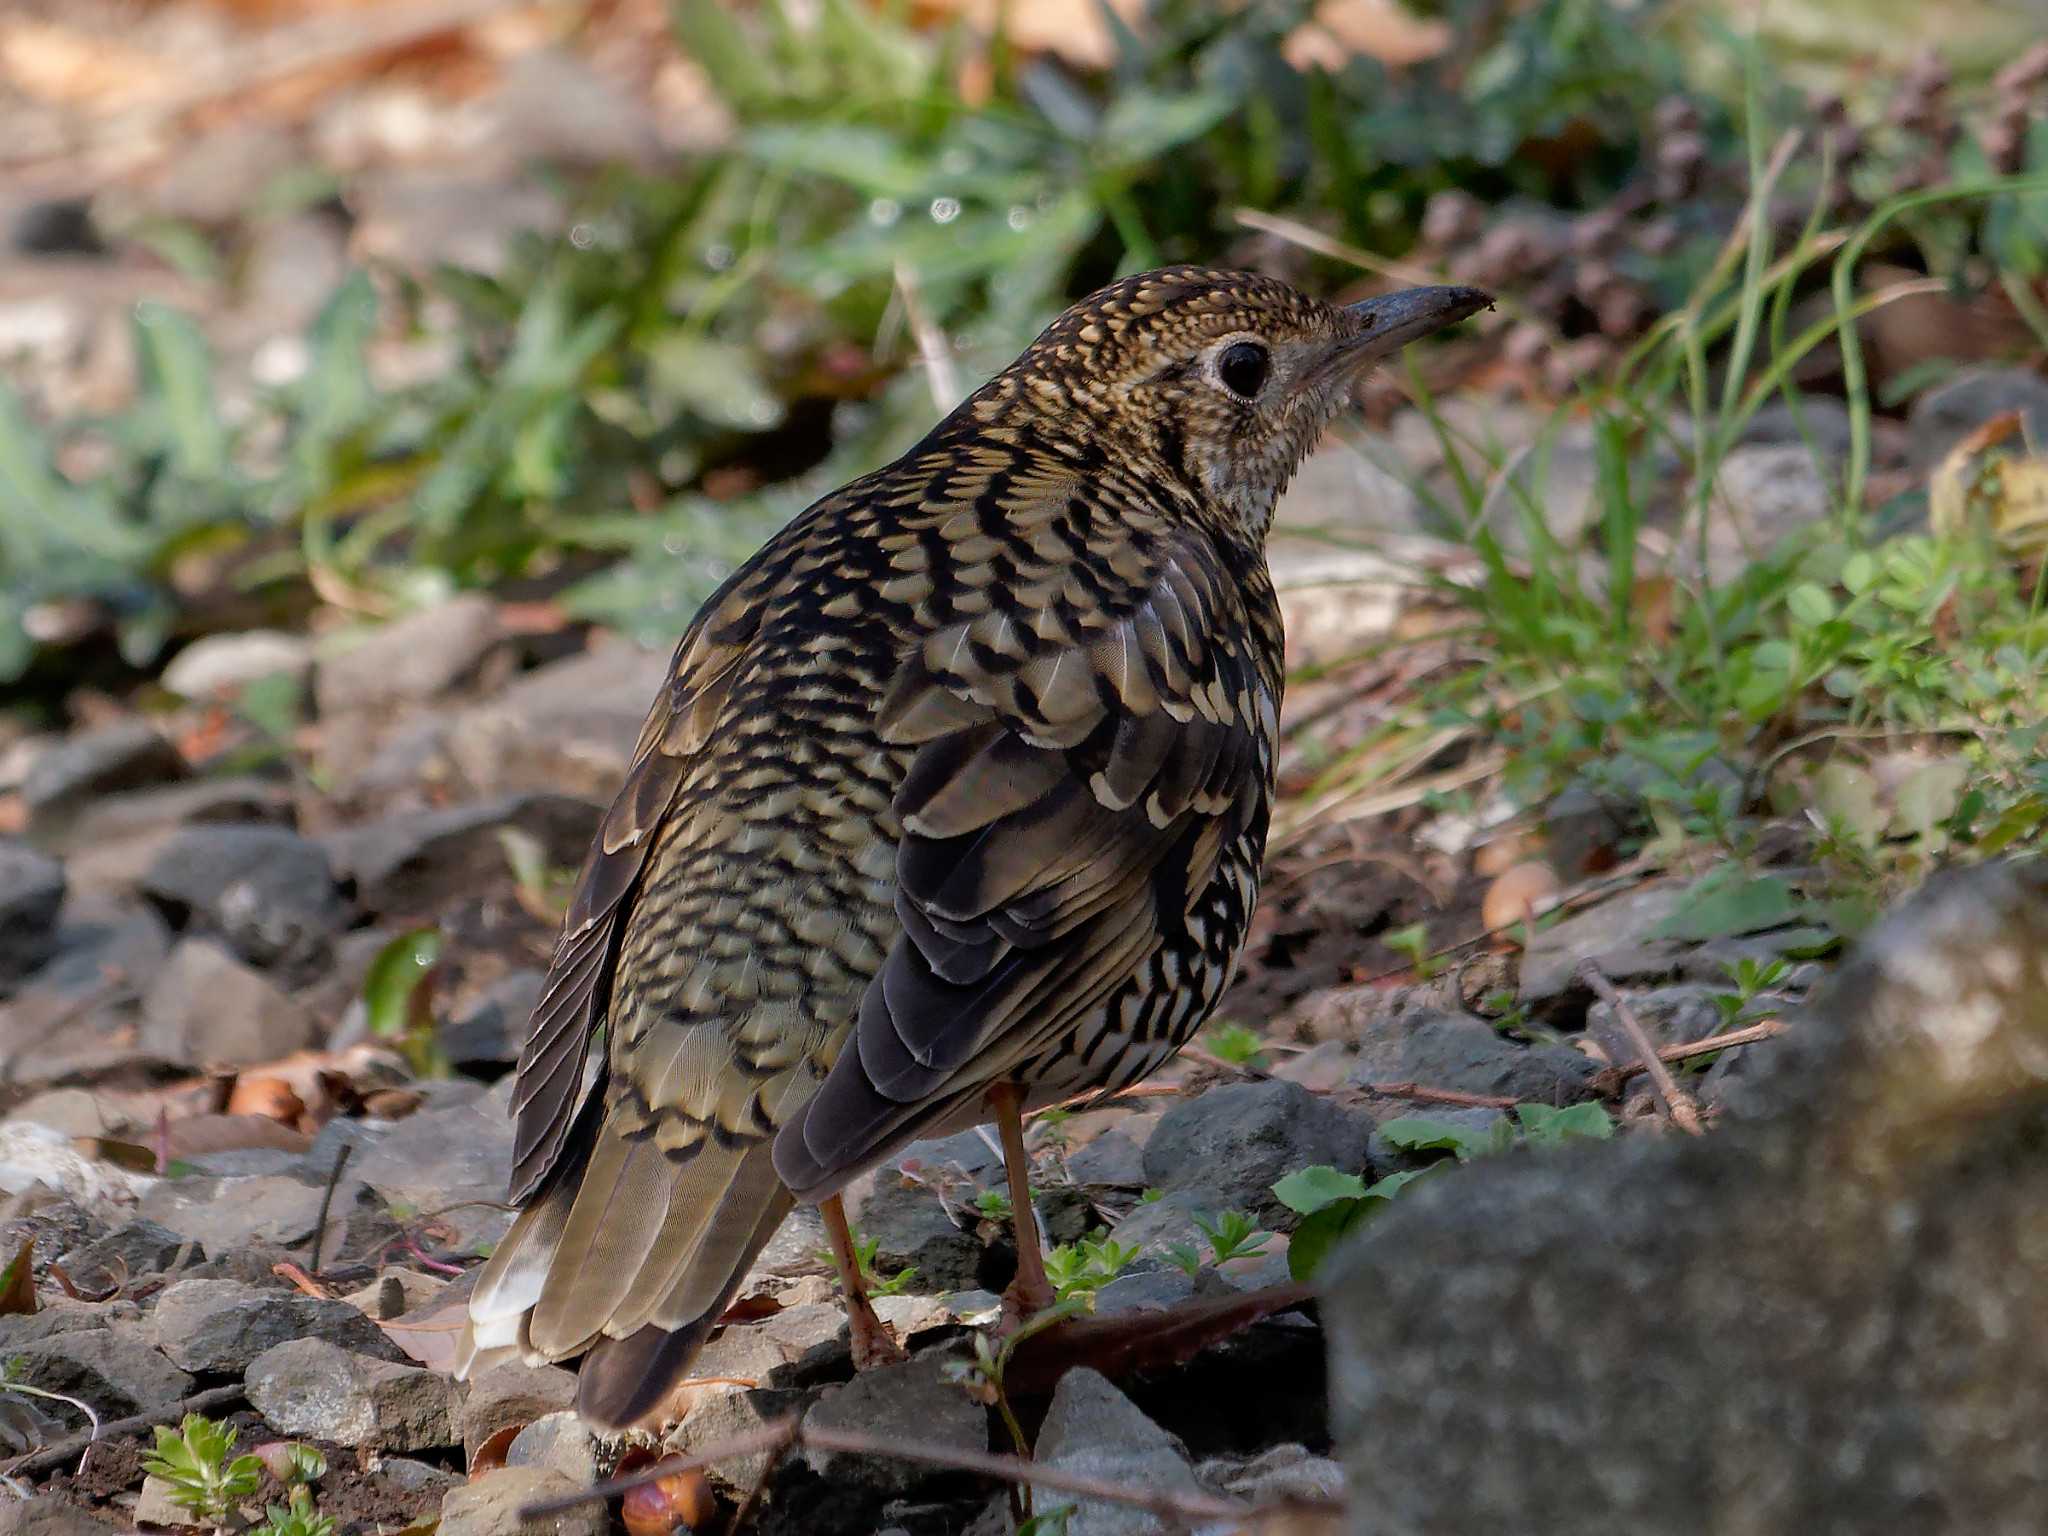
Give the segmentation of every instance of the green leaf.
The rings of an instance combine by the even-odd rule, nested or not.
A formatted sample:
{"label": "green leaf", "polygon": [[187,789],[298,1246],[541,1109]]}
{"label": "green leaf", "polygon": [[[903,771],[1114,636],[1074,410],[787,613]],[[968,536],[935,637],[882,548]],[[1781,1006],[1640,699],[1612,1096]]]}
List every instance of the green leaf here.
{"label": "green leaf", "polygon": [[219,478],[227,466],[228,440],[213,390],[211,352],[203,332],[192,316],[149,300],[136,305],[134,321],[142,400],[139,407],[154,415],[175,471],[192,480]]}
{"label": "green leaf", "polygon": [[1793,587],[1787,595],[1787,607],[1795,619],[1808,628],[1816,628],[1832,620],[1836,613],[1836,605],[1827,592],[1816,584],[1809,582]]}
{"label": "green leaf", "polygon": [[1483,1130],[1452,1122],[1421,1116],[1403,1116],[1387,1122],[1380,1127],[1381,1134],[1395,1146],[1411,1151],[1451,1151],[1460,1162],[1506,1151],[1513,1144],[1513,1128],[1504,1116],[1491,1120]]}
{"label": "green leaf", "polygon": [[1291,1234],[1287,1253],[1289,1273],[1293,1279],[1304,1282],[1312,1279],[1331,1250],[1347,1235],[1371,1216],[1385,1203],[1360,1198],[1328,1206],[1306,1217]]}
{"label": "green leaf", "polygon": [[1898,835],[1920,838],[1932,847],[1947,846],[1946,824],[1954,814],[1970,777],[1970,766],[1958,756],[1930,762],[1913,770],[1895,787],[1892,829]]}
{"label": "green leaf", "polygon": [[1857,844],[1866,848],[1874,847],[1882,835],[1888,817],[1879,805],[1879,791],[1874,778],[1865,770],[1855,765],[1840,761],[1827,763],[1816,773],[1812,785],[1813,805],[1829,822],[1841,826]]}
{"label": "green leaf", "polygon": [[1693,885],[1681,907],[1656,928],[1651,936],[1693,942],[1750,934],[1783,925],[1805,913],[1806,905],[1785,879],[1776,875],[1752,876],[1735,866],[1712,872]]}
{"label": "green leaf", "polygon": [[1848,557],[1843,566],[1840,579],[1843,586],[1853,595],[1859,596],[1870,589],[1877,579],[1879,571],[1876,559],[1869,552],[1859,551]]}
{"label": "green leaf", "polygon": [[412,999],[440,957],[443,939],[437,927],[425,926],[396,937],[378,951],[367,972],[363,990],[370,1034],[379,1039],[405,1039],[412,1025]]}
{"label": "green leaf", "polygon": [[1344,1173],[1328,1165],[1318,1165],[1299,1170],[1284,1177],[1271,1187],[1275,1197],[1290,1209],[1306,1215],[1315,1213],[1340,1200],[1363,1198],[1367,1187],[1359,1176]]}
{"label": "green leaf", "polygon": [[1613,1123],[1600,1104],[1587,1102],[1560,1109],[1533,1103],[1520,1104],[1515,1109],[1526,1139],[1532,1145],[1555,1145],[1571,1139],[1608,1140],[1614,1135]]}
{"label": "green leaf", "polygon": [[671,27],[681,48],[697,62],[720,95],[730,104],[741,107],[780,95],[772,69],[765,62],[763,52],[731,16],[722,0],[674,0]]}

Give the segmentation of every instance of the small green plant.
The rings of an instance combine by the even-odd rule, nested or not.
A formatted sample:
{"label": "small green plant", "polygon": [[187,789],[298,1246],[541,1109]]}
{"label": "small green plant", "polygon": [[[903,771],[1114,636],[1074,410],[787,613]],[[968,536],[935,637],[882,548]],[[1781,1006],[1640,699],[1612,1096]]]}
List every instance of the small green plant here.
{"label": "small green plant", "polygon": [[[996,1408],[1017,1453],[1028,1459],[1032,1447],[1005,1393],[1005,1374],[1017,1348],[1035,1335],[1088,1310],[1088,1297],[1076,1294],[1029,1318],[997,1344],[987,1330],[977,1330],[973,1336],[971,1359],[947,1361],[941,1368],[945,1378],[963,1388],[976,1401]],[[1012,1520],[1023,1528],[1033,1517],[1032,1492],[1028,1485],[1012,1484],[1010,1491]]]}
{"label": "small green plant", "polygon": [[378,951],[366,973],[362,993],[370,1035],[394,1045],[417,1077],[445,1077],[453,1070],[438,1036],[434,1005],[444,939],[438,927],[425,926],[395,937]]}
{"label": "small green plant", "polygon": [[1098,1231],[1083,1237],[1074,1245],[1055,1245],[1044,1254],[1045,1267],[1059,1300],[1089,1295],[1116,1278],[1136,1259],[1139,1249],[1134,1245],[1121,1244],[1106,1233]]}
{"label": "small green plant", "polygon": [[1191,1279],[1199,1275],[1203,1262],[1201,1253],[1194,1245],[1184,1242],[1176,1242],[1163,1249],[1163,1256]]}
{"label": "small green plant", "polygon": [[1304,1218],[1290,1236],[1288,1259],[1290,1275],[1297,1280],[1310,1280],[1336,1242],[1367,1220],[1380,1213],[1401,1189],[1432,1172],[1427,1169],[1398,1172],[1369,1185],[1359,1176],[1319,1164],[1290,1174],[1273,1184],[1275,1197]]}
{"label": "small green plant", "polygon": [[1018,1527],[1016,1536],[1068,1536],[1070,1518],[1079,1506],[1074,1504],[1065,1504],[1035,1515]]}
{"label": "small green plant", "polygon": [[1450,964],[1446,956],[1431,951],[1426,924],[1419,922],[1380,934],[1381,942],[1406,958],[1418,980],[1427,981],[1442,973]]}
{"label": "small green plant", "polygon": [[1393,1146],[1408,1152],[1449,1151],[1460,1163],[1505,1151],[1514,1144],[1514,1126],[1503,1116],[1488,1121],[1483,1129],[1458,1122],[1423,1116],[1404,1116],[1385,1122],[1380,1128],[1381,1135]]}
{"label": "small green plant", "polygon": [[1609,1140],[1614,1134],[1612,1119],[1600,1104],[1588,1102],[1560,1108],[1531,1103],[1517,1104],[1515,1112],[1525,1144],[1534,1147],[1551,1147],[1575,1140]]}
{"label": "small green plant", "polygon": [[[855,1229],[850,1233],[857,1270],[864,1289],[871,1296],[889,1296],[903,1293],[919,1274],[916,1266],[907,1267],[886,1278],[874,1267],[880,1239],[864,1237]],[[829,1248],[821,1248],[815,1251],[821,1260],[836,1267],[836,1260]]]}
{"label": "small green plant", "polygon": [[1230,1066],[1256,1071],[1265,1071],[1269,1064],[1262,1050],[1263,1040],[1257,1033],[1244,1026],[1232,1022],[1212,1026],[1202,1037],[1202,1045],[1209,1053]]}
{"label": "small green plant", "polygon": [[1198,1212],[1193,1218],[1195,1224],[1208,1240],[1212,1251],[1213,1263],[1219,1266],[1234,1259],[1256,1257],[1264,1252],[1269,1235],[1260,1228],[1252,1217],[1240,1211],[1224,1211],[1211,1220]]}
{"label": "small green plant", "polygon": [[253,1497],[262,1485],[264,1463],[252,1453],[229,1458],[237,1439],[235,1431],[196,1412],[187,1414],[178,1428],[156,1426],[154,1449],[143,1457],[143,1470],[167,1483],[169,1499],[197,1519],[219,1526],[237,1519],[239,1504]]}
{"label": "small green plant", "polygon": [[[286,1505],[270,1504],[266,1506],[266,1520],[254,1536],[334,1536],[336,1524],[333,1518],[316,1512],[311,1491],[306,1482],[293,1482],[288,1489]],[[320,1462],[321,1471],[326,1470],[323,1458]],[[300,1449],[311,1451],[311,1447],[294,1447]]]}
{"label": "small green plant", "polygon": [[1746,1015],[1755,1000],[1778,986],[1790,972],[1790,963],[1781,957],[1760,961],[1752,957],[1745,957],[1731,964],[1723,963],[1733,985],[1732,991],[1714,993],[1710,998],[1720,1017],[1720,1027],[1725,1031],[1747,1022]]}
{"label": "small green plant", "polygon": [[974,1199],[974,1207],[984,1220],[998,1224],[1007,1223],[1012,1217],[1011,1199],[1005,1191],[997,1189],[985,1189],[978,1192]]}

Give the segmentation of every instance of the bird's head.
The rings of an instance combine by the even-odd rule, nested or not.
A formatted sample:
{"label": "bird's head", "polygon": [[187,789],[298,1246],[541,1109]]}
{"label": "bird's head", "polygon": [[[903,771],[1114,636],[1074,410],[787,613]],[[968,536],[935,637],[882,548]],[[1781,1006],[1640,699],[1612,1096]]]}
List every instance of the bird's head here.
{"label": "bird's head", "polygon": [[1463,287],[1419,287],[1345,306],[1331,305],[1263,275],[1180,266],[1125,278],[1077,303],[1053,322],[1016,364],[983,392],[987,420],[1015,403],[1025,403],[1062,433],[1090,437],[1181,482],[1254,541],[1262,538],[1279,494],[1368,368],[1407,344],[1491,305],[1486,293]]}

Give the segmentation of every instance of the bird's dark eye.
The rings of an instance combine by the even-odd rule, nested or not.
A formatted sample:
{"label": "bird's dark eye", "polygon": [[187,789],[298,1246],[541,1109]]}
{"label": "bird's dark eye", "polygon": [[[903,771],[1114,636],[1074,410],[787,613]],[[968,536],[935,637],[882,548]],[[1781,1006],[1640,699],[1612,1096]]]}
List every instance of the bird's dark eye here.
{"label": "bird's dark eye", "polygon": [[1257,395],[1267,378],[1270,366],[1270,358],[1266,347],[1255,342],[1241,341],[1232,344],[1221,353],[1217,361],[1218,376],[1225,387],[1241,398],[1250,399]]}

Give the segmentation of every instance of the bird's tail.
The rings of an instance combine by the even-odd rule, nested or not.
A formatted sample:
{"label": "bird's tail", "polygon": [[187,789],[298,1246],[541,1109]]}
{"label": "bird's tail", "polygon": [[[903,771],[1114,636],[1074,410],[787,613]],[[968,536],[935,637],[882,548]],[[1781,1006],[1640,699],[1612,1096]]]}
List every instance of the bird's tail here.
{"label": "bird's tail", "polygon": [[660,1411],[757,1256],[794,1203],[775,1175],[768,1140],[723,1145],[707,1138],[678,1161],[647,1136],[629,1137],[609,1122],[600,1128],[586,1160],[564,1167],[516,1221],[479,1276],[457,1351],[457,1375],[465,1377],[512,1358],[540,1364],[583,1354],[576,1408],[594,1425],[623,1429]]}

